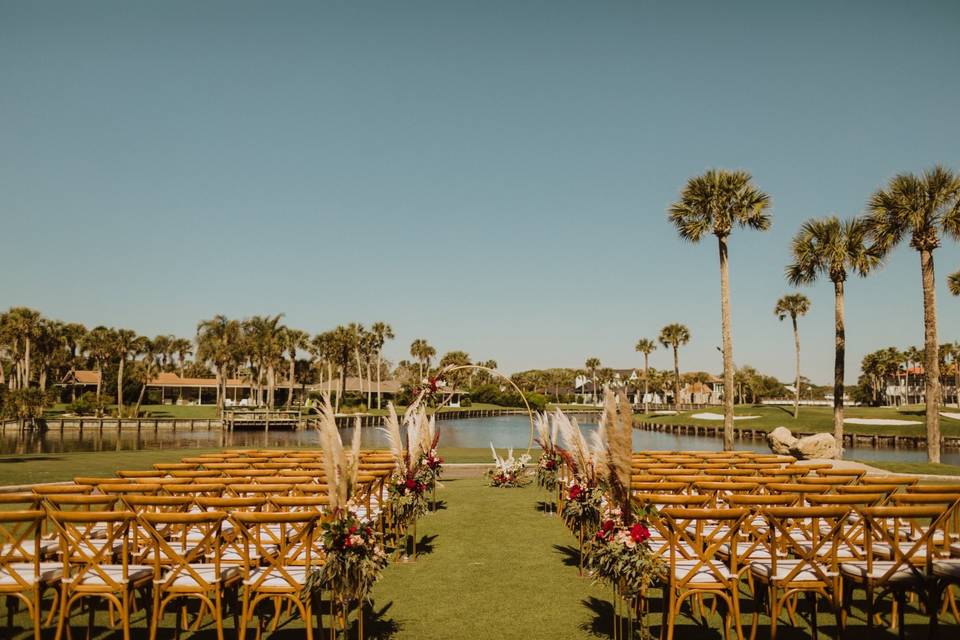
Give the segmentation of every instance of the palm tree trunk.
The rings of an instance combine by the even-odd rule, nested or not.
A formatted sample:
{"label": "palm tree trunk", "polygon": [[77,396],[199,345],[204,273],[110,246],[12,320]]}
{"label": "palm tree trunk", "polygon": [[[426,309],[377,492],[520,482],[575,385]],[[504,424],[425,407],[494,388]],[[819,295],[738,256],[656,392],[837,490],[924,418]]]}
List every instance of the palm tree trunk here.
{"label": "palm tree trunk", "polygon": [[923,294],[925,353],[925,392],[928,463],[940,463],[940,424],[939,417],[940,395],[940,377],[938,352],[934,268],[932,250],[920,250]]}
{"label": "palm tree trunk", "polygon": [[649,413],[648,398],[648,388],[649,354],[645,353],[644,356],[644,413]]}
{"label": "palm tree trunk", "polygon": [[794,414],[794,419],[798,419],[800,392],[800,343],[796,315],[792,316],[793,329],[795,340],[795,391]]}
{"label": "palm tree trunk", "polygon": [[[955,394],[956,404],[957,408],[960,408],[960,362],[955,355],[953,364],[955,372]],[[960,355],[960,352],[957,353]]]}
{"label": "palm tree trunk", "polygon": [[296,366],[295,353],[290,361],[288,383],[288,395],[286,403],[288,407],[292,405],[293,394],[295,383],[295,364]]}
{"label": "palm tree trunk", "polygon": [[366,372],[367,370],[367,407],[369,411],[372,407],[373,392],[372,373],[371,369],[372,365],[371,362],[368,358]]}
{"label": "palm tree trunk", "polygon": [[337,399],[335,405],[335,413],[339,413],[339,409],[341,404],[341,400],[344,394],[345,390],[346,366],[346,362],[342,362],[340,366],[339,389],[338,387]]}
{"label": "palm tree trunk", "polygon": [[137,417],[139,415],[139,411],[144,397],[147,384],[148,383],[144,382],[141,387],[141,389],[135,406],[135,410],[133,413],[133,417]]}
{"label": "palm tree trunk", "polygon": [[730,314],[728,260],[728,251],[726,237],[718,237],[720,268],[721,292],[721,311],[724,387],[724,424],[723,447],[726,452],[734,449],[733,408],[734,380]]}
{"label": "palm tree trunk", "polygon": [[125,358],[121,357],[118,368],[117,383],[117,392],[118,418],[122,418],[123,400],[123,377]]}
{"label": "palm tree trunk", "polygon": [[382,408],[382,397],[381,374],[381,354],[379,350],[377,352],[377,406],[378,410]]}
{"label": "palm tree trunk", "polygon": [[842,458],[843,445],[844,379],[845,341],[844,296],[844,284],[842,280],[834,281],[835,291],[835,355],[834,378],[834,435],[837,444],[838,458]]}
{"label": "palm tree trunk", "polygon": [[28,388],[30,383],[31,363],[31,340],[28,335],[25,339],[24,368],[24,377],[22,387],[24,389]]}
{"label": "palm tree trunk", "polygon": [[276,375],[274,366],[271,362],[267,369],[267,404],[269,409],[273,409],[275,402],[275,381]]}
{"label": "palm tree trunk", "polygon": [[678,358],[678,347],[675,343],[673,346],[674,366],[674,371],[675,375],[674,380],[674,406],[678,408],[679,406],[679,394],[680,382]]}

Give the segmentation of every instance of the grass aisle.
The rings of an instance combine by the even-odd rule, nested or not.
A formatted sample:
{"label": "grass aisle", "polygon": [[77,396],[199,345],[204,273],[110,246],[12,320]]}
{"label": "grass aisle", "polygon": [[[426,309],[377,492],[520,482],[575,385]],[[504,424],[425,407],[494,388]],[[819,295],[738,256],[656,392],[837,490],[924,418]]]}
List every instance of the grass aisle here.
{"label": "grass aisle", "polygon": [[575,539],[557,518],[545,517],[536,507],[546,494],[533,487],[518,489],[495,489],[487,486],[483,477],[447,480],[438,497],[446,502],[446,508],[421,519],[418,526],[422,554],[415,563],[392,565],[374,590],[375,610],[380,620],[371,627],[373,637],[416,638],[463,638],[544,639],[597,637],[593,630],[606,631],[609,625],[609,595],[604,588],[578,576]]}

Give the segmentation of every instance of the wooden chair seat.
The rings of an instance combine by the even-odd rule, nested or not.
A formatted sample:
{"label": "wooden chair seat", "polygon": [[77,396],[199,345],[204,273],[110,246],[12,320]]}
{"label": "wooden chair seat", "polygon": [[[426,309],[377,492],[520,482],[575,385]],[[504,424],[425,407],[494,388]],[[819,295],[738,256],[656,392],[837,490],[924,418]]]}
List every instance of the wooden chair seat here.
{"label": "wooden chair seat", "polygon": [[[809,564],[805,560],[784,558],[777,560],[777,565],[775,573],[769,562],[750,562],[750,571],[754,578],[762,582],[804,582],[817,583],[822,582],[821,576],[812,569],[802,569],[794,575],[790,574],[796,567]],[[835,576],[836,572],[826,567],[821,569],[826,576]]]}
{"label": "wooden chair seat", "polygon": [[118,564],[99,564],[96,570],[84,572],[79,579],[73,576],[61,578],[63,582],[77,587],[82,591],[82,587],[101,587],[108,586],[111,582],[132,585],[141,583],[153,577],[154,573],[153,567],[149,565],[126,564],[127,573],[124,577],[124,565]]}
{"label": "wooden chair seat", "polygon": [[906,566],[897,566],[891,575],[885,579],[886,574],[898,564],[896,561],[873,560],[872,567],[868,572],[866,561],[856,562],[846,561],[840,563],[840,571],[844,578],[859,584],[865,584],[869,582],[878,582],[882,581],[886,584],[895,585],[910,585],[921,586],[923,578]]}
{"label": "wooden chair seat", "polygon": [[61,562],[39,562],[39,572],[35,575],[35,565],[31,562],[16,562],[6,564],[0,568],[0,587],[12,586],[20,584],[27,584],[31,586],[38,584],[53,584],[61,579],[63,566]]}

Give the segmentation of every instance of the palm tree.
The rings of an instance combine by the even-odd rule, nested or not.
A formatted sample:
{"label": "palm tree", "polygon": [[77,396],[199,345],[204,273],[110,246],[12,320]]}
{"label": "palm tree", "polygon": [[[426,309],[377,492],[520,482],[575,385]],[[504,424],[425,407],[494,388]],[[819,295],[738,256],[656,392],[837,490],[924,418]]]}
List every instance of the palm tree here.
{"label": "palm tree", "polygon": [[792,240],[791,250],[793,261],[786,269],[786,277],[789,283],[794,286],[813,284],[821,274],[827,276],[834,283],[835,303],[835,346],[834,379],[834,436],[837,442],[838,455],[842,455],[843,441],[843,420],[845,333],[844,286],[850,270],[863,278],[880,263],[879,257],[866,246],[867,228],[863,219],[841,220],[834,216],[825,218],[807,220]]}
{"label": "palm tree", "polygon": [[798,329],[797,318],[804,315],[809,311],[810,305],[809,299],[801,293],[784,295],[777,302],[773,313],[782,321],[788,316],[791,318],[795,344],[795,386],[794,419],[798,418],[800,393],[800,343]]}
{"label": "palm tree", "polygon": [[706,234],[713,234],[718,240],[720,271],[722,346],[724,373],[724,450],[732,450],[734,445],[733,417],[734,367],[731,330],[727,239],[735,227],[764,231],[770,227],[771,221],[768,211],[771,203],[768,195],[756,188],[749,173],[742,171],[711,170],[704,174],[690,179],[683,189],[680,199],[669,208],[669,218],[683,239],[697,244]]}
{"label": "palm tree", "polygon": [[644,413],[648,413],[648,403],[647,399],[649,388],[649,356],[652,351],[656,349],[656,342],[650,339],[644,338],[637,341],[634,351],[643,353],[644,357]]}
{"label": "palm tree", "polygon": [[82,345],[83,350],[89,353],[95,362],[98,373],[97,383],[95,392],[98,410],[101,405],[101,400],[102,386],[104,371],[104,366],[110,357],[112,344],[112,335],[110,329],[104,326],[98,326],[93,329],[83,338]]}
{"label": "palm tree", "polygon": [[298,350],[303,349],[307,349],[309,335],[304,331],[287,327],[284,327],[280,337],[280,342],[282,349],[289,357],[288,382],[288,392],[286,402],[286,406],[290,406],[292,402],[295,384],[295,378],[296,358]]}
{"label": "palm tree", "polygon": [[345,390],[346,373],[355,347],[357,335],[353,328],[341,325],[328,333],[329,348],[332,361],[339,369],[339,380],[338,391],[334,411],[338,413]]}
{"label": "palm tree", "polygon": [[214,368],[218,386],[217,399],[217,406],[221,414],[224,407],[226,394],[226,383],[231,365],[239,359],[239,349],[242,338],[242,328],[240,322],[233,320],[229,320],[226,316],[219,314],[208,320],[201,321],[198,325],[197,334],[197,359],[212,364]]}
{"label": "palm tree", "polygon": [[410,350],[410,355],[419,362],[419,374],[420,380],[423,380],[424,374],[424,364],[426,364],[427,372],[429,372],[430,359],[436,355],[436,350],[424,339],[415,339],[411,345]]}
{"label": "palm tree", "polygon": [[158,336],[152,340],[145,337],[139,338],[138,351],[144,355],[140,364],[141,388],[132,417],[137,417],[144,398],[147,386],[154,378],[158,368],[158,359],[162,363],[165,349],[169,354],[169,336]]}
{"label": "palm tree", "polygon": [[112,331],[112,351],[113,357],[118,361],[117,378],[117,414],[118,418],[123,418],[123,386],[125,365],[128,358],[133,355],[140,352],[141,346],[141,340],[133,330],[120,328]]}
{"label": "palm tree", "polygon": [[597,372],[601,365],[601,361],[595,357],[590,357],[585,362],[585,369],[589,372],[592,383],[592,399],[593,403],[597,403]]}
{"label": "palm tree", "polygon": [[887,186],[875,192],[869,202],[868,227],[876,249],[881,255],[885,255],[909,234],[911,247],[919,252],[924,313],[925,381],[926,422],[928,462],[940,463],[940,426],[939,422],[940,386],[933,250],[941,245],[941,235],[960,239],[960,176],[941,166],[936,166],[919,176],[908,173],[900,174],[891,179]]}
{"label": "palm tree", "polygon": [[14,388],[24,389],[29,387],[32,376],[31,358],[34,341],[37,337],[41,329],[42,317],[38,311],[25,307],[14,307],[3,315],[3,332],[7,340],[12,343],[15,361],[14,372],[11,382]]}
{"label": "palm tree", "polygon": [[377,393],[377,408],[382,409],[382,390],[381,379],[382,375],[381,371],[382,367],[382,351],[386,341],[396,338],[391,326],[385,322],[376,322],[371,326],[371,331],[374,338],[373,344],[375,349],[376,359]]}
{"label": "palm tree", "polygon": [[[690,331],[685,325],[677,323],[673,323],[663,327],[658,338],[659,342],[666,348],[672,348],[674,365],[674,405],[679,405],[680,381],[678,351],[680,346],[688,343],[691,338]],[[732,391],[729,397],[732,397]]]}
{"label": "palm tree", "polygon": [[[185,365],[187,356],[193,354],[193,346],[190,340],[183,338],[176,338],[170,342],[171,353],[177,355],[177,362],[178,376],[183,379]],[[178,404],[182,399],[182,385],[179,389]]]}
{"label": "palm tree", "polygon": [[960,296],[960,271],[948,275],[947,283],[948,289],[952,295],[956,296]]}

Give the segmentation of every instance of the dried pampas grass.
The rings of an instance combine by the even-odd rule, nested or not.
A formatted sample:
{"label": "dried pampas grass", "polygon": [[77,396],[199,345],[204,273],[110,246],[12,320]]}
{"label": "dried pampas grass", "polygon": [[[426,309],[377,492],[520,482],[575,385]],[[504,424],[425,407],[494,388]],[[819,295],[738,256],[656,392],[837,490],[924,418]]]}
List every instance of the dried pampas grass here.
{"label": "dried pampas grass", "polygon": [[328,484],[332,488],[328,493],[328,502],[332,512],[346,507],[357,480],[361,439],[361,423],[358,415],[355,423],[349,458],[345,450],[337,427],[334,409],[328,396],[324,395],[319,411],[320,419],[318,427],[323,454],[323,462]]}

